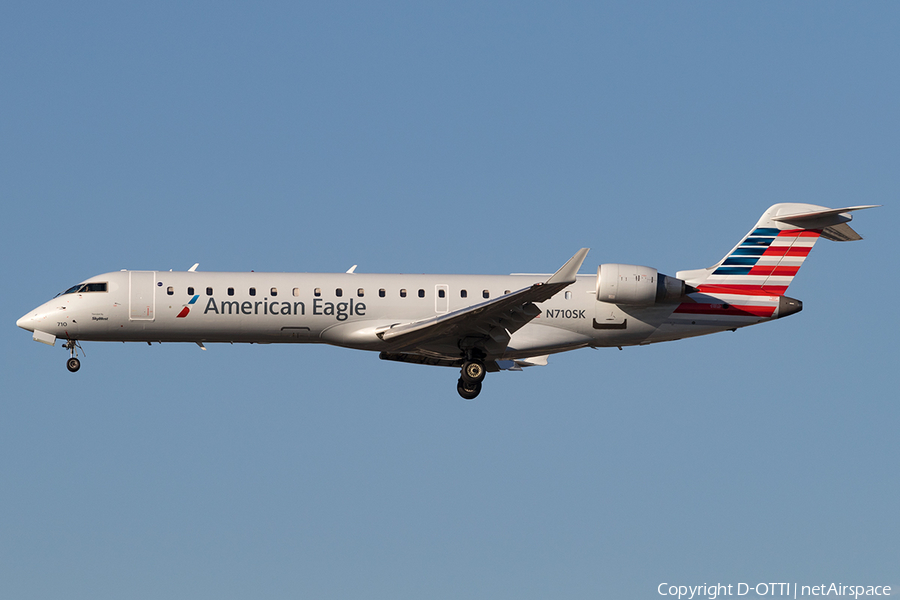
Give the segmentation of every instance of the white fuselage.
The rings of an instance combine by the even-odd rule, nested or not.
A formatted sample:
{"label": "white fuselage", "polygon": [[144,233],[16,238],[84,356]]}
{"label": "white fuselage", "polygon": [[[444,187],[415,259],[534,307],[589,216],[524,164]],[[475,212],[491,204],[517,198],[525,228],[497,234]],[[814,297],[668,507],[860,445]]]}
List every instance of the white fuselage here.
{"label": "white fuselage", "polygon": [[[94,341],[286,343],[323,343],[366,350],[391,352],[391,345],[376,334],[390,326],[425,319],[476,305],[545,280],[547,275],[440,275],[198,272],[146,271],[119,271],[92,277],[83,283],[105,283],[106,291],[79,291],[62,294],[23,316],[18,326],[67,340]],[[698,293],[680,302],[641,307],[623,306],[597,301],[597,276],[577,275],[576,282],[538,306],[542,313],[512,335],[504,351],[489,358],[497,360],[532,357],[584,347],[636,345],[691,337],[758,323],[778,317],[779,297],[757,297],[752,300],[763,311],[735,311],[733,298]],[[458,348],[436,349],[434,354],[458,359]],[[703,311],[693,311],[691,306],[703,306]]]}

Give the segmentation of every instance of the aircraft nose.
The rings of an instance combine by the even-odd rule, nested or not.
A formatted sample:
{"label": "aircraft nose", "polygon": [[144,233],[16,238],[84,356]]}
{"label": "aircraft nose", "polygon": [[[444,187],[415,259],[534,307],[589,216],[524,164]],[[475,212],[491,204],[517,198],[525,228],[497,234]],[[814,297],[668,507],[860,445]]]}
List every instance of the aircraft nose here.
{"label": "aircraft nose", "polygon": [[33,320],[29,313],[17,320],[16,325],[21,328],[29,331],[33,332],[34,330]]}

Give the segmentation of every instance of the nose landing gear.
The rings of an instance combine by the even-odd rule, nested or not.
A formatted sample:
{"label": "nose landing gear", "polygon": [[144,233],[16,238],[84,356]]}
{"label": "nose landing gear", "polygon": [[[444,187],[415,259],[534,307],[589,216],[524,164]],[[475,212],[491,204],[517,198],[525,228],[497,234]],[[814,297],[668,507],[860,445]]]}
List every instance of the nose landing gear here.
{"label": "nose landing gear", "polygon": [[62,346],[70,351],[70,357],[65,364],[69,372],[77,372],[80,368],[80,361],[77,357],[79,348],[83,351],[77,341],[70,339]]}

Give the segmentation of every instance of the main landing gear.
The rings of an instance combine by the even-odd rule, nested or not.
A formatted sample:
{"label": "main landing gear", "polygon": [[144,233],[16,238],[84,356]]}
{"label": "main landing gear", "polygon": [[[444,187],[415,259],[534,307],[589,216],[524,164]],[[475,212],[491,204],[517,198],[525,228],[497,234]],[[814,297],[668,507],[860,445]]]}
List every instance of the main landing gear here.
{"label": "main landing gear", "polygon": [[69,340],[62,346],[70,351],[70,357],[65,364],[69,372],[77,372],[80,368],[80,361],[77,357],[79,345],[76,340]]}
{"label": "main landing gear", "polygon": [[457,385],[457,390],[460,396],[467,400],[471,400],[477,397],[481,391],[482,387],[482,382],[486,375],[485,364],[481,361],[476,359],[474,360],[466,360],[461,369],[461,375]]}

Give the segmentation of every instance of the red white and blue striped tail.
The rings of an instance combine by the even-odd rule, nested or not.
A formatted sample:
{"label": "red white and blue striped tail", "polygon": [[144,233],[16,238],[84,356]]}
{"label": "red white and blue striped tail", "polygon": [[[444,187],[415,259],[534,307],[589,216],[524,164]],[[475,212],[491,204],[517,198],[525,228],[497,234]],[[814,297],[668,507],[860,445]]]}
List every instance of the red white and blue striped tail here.
{"label": "red white and blue striped tail", "polygon": [[676,275],[703,293],[711,295],[770,296],[783,296],[817,240],[821,237],[835,241],[849,241],[863,239],[847,224],[853,217],[848,213],[874,206],[859,206],[835,209],[808,204],[782,203],[770,207],[762,216],[756,225],[731,252],[715,265],[707,269],[680,272]]}

